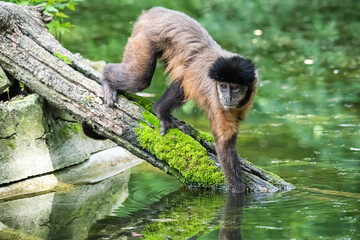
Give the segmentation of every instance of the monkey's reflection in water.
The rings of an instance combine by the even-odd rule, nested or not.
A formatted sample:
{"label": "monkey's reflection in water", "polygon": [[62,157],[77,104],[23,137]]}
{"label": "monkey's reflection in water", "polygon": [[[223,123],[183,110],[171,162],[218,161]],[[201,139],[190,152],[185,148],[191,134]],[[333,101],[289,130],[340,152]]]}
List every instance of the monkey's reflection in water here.
{"label": "monkey's reflection in water", "polygon": [[246,196],[243,194],[229,194],[226,205],[222,213],[222,224],[220,232],[219,239],[224,240],[238,240],[242,239],[241,232],[241,222],[242,218],[243,208],[246,204]]}
{"label": "monkey's reflection in water", "polygon": [[[95,222],[90,228],[87,240],[108,238],[109,239],[166,239],[170,240],[181,239],[187,239],[191,240],[200,239],[206,239],[237,240],[242,239],[241,230],[244,209],[257,202],[266,200],[275,194],[268,194],[255,193],[247,194],[226,194],[222,192],[211,191],[197,188],[188,188],[184,187],[164,197],[150,205],[143,206],[141,209],[136,209],[123,217],[114,216],[108,216]],[[133,192],[126,201],[124,207],[117,209],[117,214],[121,215],[122,208],[125,212],[126,205],[133,206],[137,206],[145,201],[142,196],[144,189],[137,192]],[[144,181],[140,177],[139,180]]]}

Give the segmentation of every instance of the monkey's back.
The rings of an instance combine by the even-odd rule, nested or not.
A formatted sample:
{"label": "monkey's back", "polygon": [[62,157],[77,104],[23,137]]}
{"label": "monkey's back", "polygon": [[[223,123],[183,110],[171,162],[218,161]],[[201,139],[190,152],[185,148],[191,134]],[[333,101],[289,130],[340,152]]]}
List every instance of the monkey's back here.
{"label": "monkey's back", "polygon": [[135,24],[132,36],[135,36],[140,33],[145,34],[156,46],[160,51],[167,51],[169,48],[178,53],[180,49],[187,52],[192,49],[196,49],[204,47],[212,47],[219,48],[218,44],[214,41],[208,33],[197,21],[183,13],[160,7],[155,7],[143,12]]}
{"label": "monkey's back", "polygon": [[[211,108],[217,108],[217,102],[212,101],[211,96],[217,95],[215,81],[209,78],[208,73],[210,68],[219,57],[230,57],[236,55],[232,53],[222,49],[212,38],[204,28],[197,21],[183,13],[159,7],[156,7],[143,12],[134,25],[133,31],[129,41],[132,47],[131,51],[125,51],[123,61],[130,62],[135,54],[141,58],[142,55],[147,56],[152,53],[155,58],[159,58],[166,66],[166,73],[168,73],[170,82],[181,81],[184,89],[186,99],[192,98],[196,99],[201,108],[208,110]],[[138,66],[137,69],[143,69],[143,66]],[[142,62],[147,62],[144,58]]]}
{"label": "monkey's back", "polygon": [[[204,90],[213,91],[212,82],[208,77],[208,72],[211,65],[215,62],[218,57],[231,54],[220,47],[212,38],[208,33],[197,21],[183,13],[159,7],[156,7],[143,12],[135,24],[131,38],[142,38],[150,41],[150,47],[157,52],[159,59],[166,64],[166,72],[169,73],[170,81],[183,81],[183,86],[186,91],[187,98],[197,98],[197,94],[205,94],[198,89]],[[201,106],[207,102],[203,97],[201,102],[197,101]],[[206,88],[204,85],[208,85]]]}

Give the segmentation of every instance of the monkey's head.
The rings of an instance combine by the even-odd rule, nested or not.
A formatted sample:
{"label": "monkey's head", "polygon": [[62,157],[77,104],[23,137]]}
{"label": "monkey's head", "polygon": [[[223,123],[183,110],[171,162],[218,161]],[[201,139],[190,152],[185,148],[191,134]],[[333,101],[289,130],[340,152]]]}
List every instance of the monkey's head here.
{"label": "monkey's head", "polygon": [[219,99],[225,109],[241,107],[243,105],[247,103],[253,90],[254,84],[256,81],[255,67],[252,61],[248,59],[238,56],[234,56],[229,58],[220,57],[214,62],[209,71],[209,77],[215,80],[216,82]]}

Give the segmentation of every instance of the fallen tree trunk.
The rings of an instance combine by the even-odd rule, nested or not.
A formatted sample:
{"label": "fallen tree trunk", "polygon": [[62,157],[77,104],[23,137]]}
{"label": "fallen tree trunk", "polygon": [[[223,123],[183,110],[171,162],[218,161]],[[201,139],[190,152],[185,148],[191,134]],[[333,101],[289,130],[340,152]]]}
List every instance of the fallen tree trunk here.
{"label": "fallen tree trunk", "polygon": [[[139,157],[144,159],[153,165],[176,177],[186,184],[207,187],[225,187],[225,179],[219,168],[212,137],[199,131],[183,122],[186,134],[176,129],[170,130],[163,138],[160,134],[158,119],[152,114],[152,103],[145,99],[133,94],[125,93],[119,98],[114,109],[110,109],[103,104],[102,91],[100,84],[100,74],[84,63],[81,59],[62,47],[48,31],[45,23],[51,22],[51,17],[43,13],[44,8],[40,6],[34,7],[26,7],[0,1],[0,66],[8,73],[55,106],[66,111],[80,121],[85,121],[99,134],[110,139]],[[270,192],[291,189],[292,185],[285,182],[277,176],[254,166],[242,159],[242,164],[248,188],[252,191]]]}

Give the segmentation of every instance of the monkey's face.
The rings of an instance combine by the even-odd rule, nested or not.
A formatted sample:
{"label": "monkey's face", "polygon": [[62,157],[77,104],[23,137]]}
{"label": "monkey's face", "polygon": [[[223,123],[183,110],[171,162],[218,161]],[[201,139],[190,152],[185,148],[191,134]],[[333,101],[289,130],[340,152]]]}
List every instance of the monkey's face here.
{"label": "monkey's face", "polygon": [[237,84],[235,83],[217,82],[217,88],[220,102],[221,102],[225,109],[232,108],[236,108],[239,104],[241,100],[245,97],[248,89],[248,86]]}

